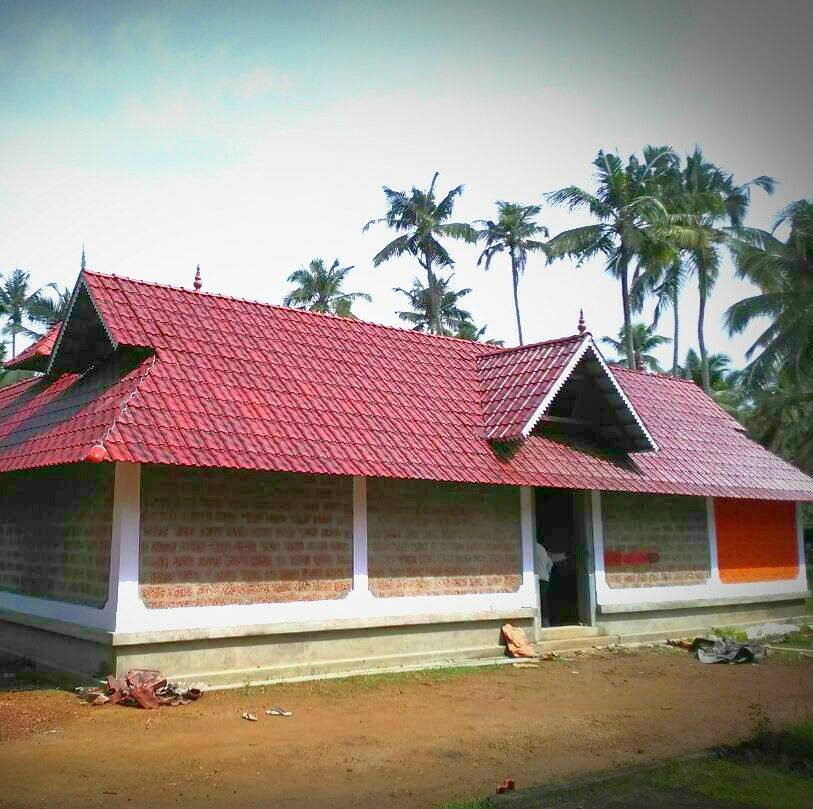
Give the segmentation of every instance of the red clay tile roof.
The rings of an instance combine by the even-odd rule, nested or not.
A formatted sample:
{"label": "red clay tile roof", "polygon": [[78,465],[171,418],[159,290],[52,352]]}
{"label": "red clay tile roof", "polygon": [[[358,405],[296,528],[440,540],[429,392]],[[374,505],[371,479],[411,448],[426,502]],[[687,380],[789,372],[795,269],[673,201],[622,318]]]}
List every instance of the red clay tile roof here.
{"label": "red clay tile roof", "polygon": [[478,383],[478,360],[496,351],[492,346],[218,296],[85,272],[83,278],[112,338],[120,345],[153,349],[146,355],[122,350],[84,373],[24,381],[0,390],[0,471],[79,461],[102,439],[111,460],[320,473],[776,499],[813,500],[813,480],[747,438],[734,420],[689,381],[615,369],[615,377],[661,450],[615,458],[532,434],[508,451],[496,451],[485,435],[484,397]]}
{"label": "red clay tile roof", "polygon": [[483,393],[483,411],[486,437],[493,440],[510,440],[522,437],[541,403],[563,377],[563,372],[576,356],[585,339],[580,335],[518,348],[503,350],[481,355],[477,361],[479,382]]}
{"label": "red clay tile roof", "polygon": [[49,329],[45,335],[28,347],[14,358],[4,363],[4,367],[10,370],[43,370],[51,353],[62,325],[61,323],[57,323]]}

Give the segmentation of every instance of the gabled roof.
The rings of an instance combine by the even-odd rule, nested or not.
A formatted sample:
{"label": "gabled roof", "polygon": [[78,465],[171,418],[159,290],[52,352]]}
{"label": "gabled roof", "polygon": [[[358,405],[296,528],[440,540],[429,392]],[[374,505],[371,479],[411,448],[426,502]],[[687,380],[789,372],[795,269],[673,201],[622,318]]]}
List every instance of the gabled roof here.
{"label": "gabled roof", "polygon": [[491,440],[507,441],[524,437],[535,426],[533,418],[538,408],[553,390],[559,380],[564,380],[567,367],[575,360],[585,340],[581,335],[516,348],[490,352],[479,357],[477,362],[479,383],[483,394],[483,408],[486,437]]}
{"label": "gabled roof", "polygon": [[601,452],[533,433],[503,451],[488,440],[477,366],[485,355],[500,354],[492,346],[87,272],[81,277],[117,350],[86,369],[27,380],[0,390],[0,471],[84,460],[92,446],[102,441],[110,460],[333,474],[433,479],[465,482],[781,499],[813,500],[813,480],[747,438],[737,423],[691,382],[613,368],[612,375],[660,450],[629,455]]}
{"label": "gabled roof", "polygon": [[41,337],[14,358],[4,363],[5,368],[11,370],[20,370],[43,371],[47,368],[48,362],[61,327],[62,323],[58,323],[49,328],[45,335]]}
{"label": "gabled roof", "polygon": [[591,335],[587,333],[482,355],[478,359],[478,377],[483,396],[483,408],[486,437],[491,440],[510,441],[527,437],[540,420],[547,412],[584,358],[589,354],[606,384],[606,388],[616,407],[625,411],[628,417],[625,423],[626,430],[640,450],[657,450],[657,446],[631,403],[604,360]]}

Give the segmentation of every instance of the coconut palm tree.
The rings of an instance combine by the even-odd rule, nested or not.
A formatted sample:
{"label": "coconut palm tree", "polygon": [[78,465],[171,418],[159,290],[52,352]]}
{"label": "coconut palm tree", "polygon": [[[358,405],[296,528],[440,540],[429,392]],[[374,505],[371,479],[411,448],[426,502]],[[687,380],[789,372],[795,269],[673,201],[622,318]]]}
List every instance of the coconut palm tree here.
{"label": "coconut palm tree", "polygon": [[[651,230],[655,238],[662,239],[687,257],[689,271],[696,275],[699,294],[697,332],[702,374],[702,385],[707,394],[711,392],[707,350],[705,340],[705,316],[708,298],[718,278],[722,259],[722,248],[729,244],[732,232],[739,230],[750,205],[751,187],[756,186],[771,194],[775,186],[775,180],[764,175],[742,185],[735,183],[733,175],[706,160],[700,148],[696,147],[693,153],[687,157],[685,168],[671,173],[676,187],[670,195],[673,211],[664,218],[665,225],[657,222]],[[726,221],[728,228],[722,226]]]}
{"label": "coconut palm tree", "polygon": [[66,319],[72,296],[72,290],[65,286],[61,290],[55,285],[48,285],[56,292],[55,296],[43,294],[39,300],[32,302],[28,313],[31,320],[50,328]]}
{"label": "coconut palm tree", "polygon": [[[412,289],[395,288],[394,291],[404,294],[409,299],[410,309],[396,312],[400,319],[410,323],[414,331],[432,332],[449,336],[457,333],[462,324],[472,322],[472,314],[459,306],[460,300],[472,291],[468,288],[456,291],[449,288],[453,275],[446,279],[433,276],[429,286],[424,285],[420,279],[414,279]],[[437,330],[437,319],[438,315],[440,320],[440,331]]]}
{"label": "coconut palm tree", "polygon": [[[726,390],[730,385],[729,378],[732,373],[737,374],[731,371],[731,358],[727,355],[720,352],[707,356],[710,385],[712,391]],[[683,378],[694,381],[698,386],[703,387],[703,373],[702,360],[696,351],[690,348],[687,352],[685,360],[681,370],[681,374]]]}
{"label": "coconut palm tree", "polygon": [[[688,277],[688,272],[686,264],[680,252],[676,251],[673,260],[665,266],[655,266],[649,269],[640,279],[642,287],[649,286],[656,299],[652,325],[656,329],[666,308],[672,311],[673,325],[672,347],[673,351],[672,364],[670,373],[674,376],[680,375],[679,354],[680,326],[679,309],[680,297]],[[637,289],[632,292],[634,296],[640,294]]]}
{"label": "coconut palm tree", "polygon": [[507,252],[510,260],[512,276],[513,294],[519,345],[523,345],[523,340],[518,292],[519,279],[525,268],[529,252],[545,251],[545,243],[535,238],[541,236],[547,238],[549,234],[547,228],[534,222],[541,210],[541,205],[524,205],[502,201],[497,201],[498,216],[497,220],[479,220],[475,223],[484,226],[479,232],[479,238],[485,242],[485,247],[478,260],[478,267],[483,261],[488,271],[492,260],[498,253]]}
{"label": "coconut palm tree", "polygon": [[[733,304],[725,313],[724,322],[730,335],[740,333],[756,319],[767,317],[770,323],[745,353],[749,363],[745,370],[745,379],[750,388],[757,389],[770,382],[779,373],[798,386],[802,378],[809,378],[809,369],[813,367],[813,243],[813,202],[799,199],[780,211],[775,220],[771,233],[755,229],[741,230],[731,243],[737,274],[759,287],[760,293]],[[784,226],[790,227],[787,239],[783,242],[774,234]]]}
{"label": "coconut palm tree", "polygon": [[[605,269],[620,281],[626,349],[623,353],[632,367],[634,354],[632,322],[633,305],[630,296],[630,269],[636,264],[635,274],[643,269],[642,262],[649,264],[671,260],[673,254],[654,238],[648,227],[655,215],[664,215],[666,211],[660,199],[660,179],[673,168],[678,158],[670,147],[646,146],[643,151],[643,161],[632,155],[624,167],[619,156],[601,151],[593,162],[595,169],[596,193],[592,194],[576,186],[570,186],[547,194],[546,198],[553,204],[564,205],[570,210],[587,210],[599,223],[570,229],[559,234],[547,243],[548,262],[566,256],[578,259],[578,267],[584,261],[598,255],[605,256]],[[633,274],[632,285],[637,280]]]}
{"label": "coconut palm tree", "polygon": [[[427,191],[413,187],[409,193],[384,187],[388,208],[386,215],[382,218],[372,220],[364,226],[363,231],[378,223],[384,224],[400,234],[377,253],[372,262],[377,267],[391,258],[407,254],[415,257],[427,276],[426,290],[433,295],[438,294],[440,287],[436,283],[438,270],[453,267],[454,261],[440,240],[446,237],[475,242],[479,233],[469,224],[451,222],[455,200],[462,194],[463,185],[452,188],[438,203],[435,193],[435,186],[438,176],[436,171]],[[430,301],[430,330],[439,333],[443,333],[440,297],[433,297]]]}
{"label": "coconut palm tree", "polygon": [[473,321],[466,320],[459,323],[455,333],[451,335],[459,339],[465,339],[479,342],[481,341],[486,344],[500,347],[504,346],[504,341],[496,339],[483,339],[487,330],[487,326],[478,327]]}
{"label": "coconut palm tree", "polygon": [[626,363],[629,367],[641,370],[659,371],[660,367],[656,357],[649,353],[662,345],[670,343],[670,339],[654,333],[654,326],[641,323],[633,323],[631,332],[633,349],[632,363],[626,355],[628,344],[626,329],[622,326],[618,334],[618,339],[607,337],[600,338],[602,343],[611,347],[621,356],[625,358]]}
{"label": "coconut palm tree", "polygon": [[36,312],[43,304],[45,297],[44,289],[56,287],[51,284],[33,291],[29,287],[30,275],[22,270],[16,268],[3,282],[0,278],[0,316],[6,317],[6,322],[3,328],[3,333],[11,338],[12,359],[16,356],[16,340],[18,335],[35,339],[42,335],[28,325],[33,318],[31,314],[32,310]]}
{"label": "coconut palm tree", "polygon": [[809,474],[813,474],[813,388],[813,378],[809,372],[797,381],[794,373],[784,367],[777,376],[763,384],[760,388],[750,388],[748,405],[740,417],[753,438]]}
{"label": "coconut palm tree", "polygon": [[342,284],[353,266],[341,267],[337,258],[328,270],[322,258],[316,258],[311,260],[307,268],[299,268],[288,277],[286,281],[298,285],[284,297],[283,304],[286,306],[318,312],[335,314],[346,317],[353,317],[351,310],[353,301],[360,299],[371,302],[370,294],[358,292],[342,292]]}

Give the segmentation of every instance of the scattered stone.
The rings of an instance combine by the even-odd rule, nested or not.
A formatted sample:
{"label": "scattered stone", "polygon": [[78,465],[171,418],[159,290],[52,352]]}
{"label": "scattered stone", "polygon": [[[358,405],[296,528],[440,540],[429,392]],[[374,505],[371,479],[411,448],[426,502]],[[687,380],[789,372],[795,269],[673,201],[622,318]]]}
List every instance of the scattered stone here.
{"label": "scattered stone", "polygon": [[241,716],[245,720],[255,722],[259,720],[256,714],[247,712],[243,712]]}
{"label": "scattered stone", "polygon": [[746,628],[746,635],[748,639],[752,641],[773,640],[783,639],[792,634],[800,631],[800,626],[795,624],[782,624],[771,622],[758,626],[754,626]]}
{"label": "scattered stone", "polygon": [[265,708],[265,714],[268,716],[272,716],[291,717],[293,714],[293,712],[277,706]]}

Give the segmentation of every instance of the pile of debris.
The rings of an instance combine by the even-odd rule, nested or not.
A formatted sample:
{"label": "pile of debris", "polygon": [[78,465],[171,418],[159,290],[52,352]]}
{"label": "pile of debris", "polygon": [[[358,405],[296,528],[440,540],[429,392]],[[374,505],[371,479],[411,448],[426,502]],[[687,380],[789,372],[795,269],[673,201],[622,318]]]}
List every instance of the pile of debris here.
{"label": "pile of debris", "polygon": [[131,670],[122,680],[110,674],[106,680],[106,687],[76,688],[77,693],[92,705],[116,704],[147,709],[153,709],[163,706],[171,706],[186,705],[199,699],[207,687],[200,683],[189,686],[181,683],[168,682],[159,671],[143,670]]}
{"label": "pile of debris", "polygon": [[705,664],[726,663],[758,663],[765,659],[768,653],[764,646],[754,643],[742,643],[730,637],[720,637],[712,635],[707,637],[698,637],[692,640],[684,639],[667,641],[668,645],[685,649],[694,654],[698,661]]}

